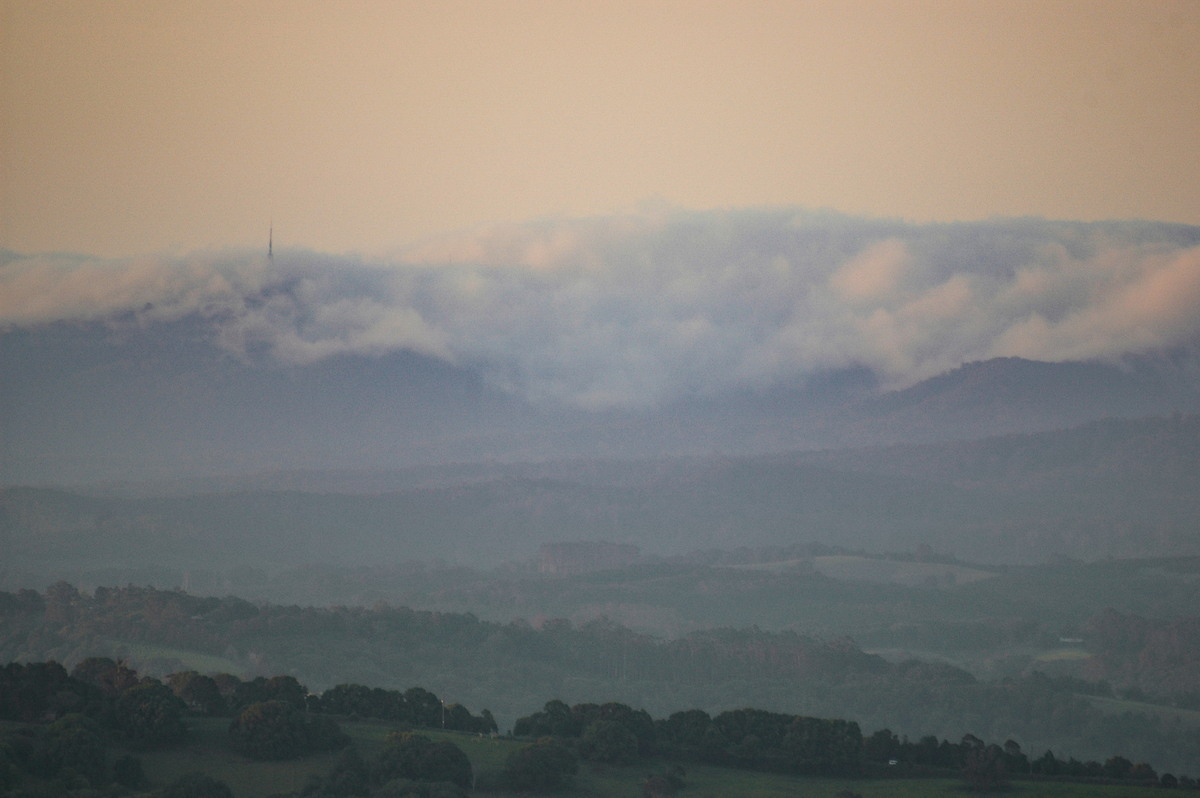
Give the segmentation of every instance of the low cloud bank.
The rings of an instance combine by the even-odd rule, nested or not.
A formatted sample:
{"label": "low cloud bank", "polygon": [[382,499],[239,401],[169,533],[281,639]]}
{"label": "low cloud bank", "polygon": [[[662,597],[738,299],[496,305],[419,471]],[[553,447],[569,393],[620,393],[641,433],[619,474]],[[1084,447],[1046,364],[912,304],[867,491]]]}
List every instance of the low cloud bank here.
{"label": "low cloud bank", "polygon": [[4,254],[0,261],[0,331],[64,321],[109,321],[147,326],[197,315],[210,319],[216,344],[245,359],[301,365],[344,353],[372,355],[404,348],[478,370],[497,386],[532,399],[593,408],[650,405],[682,397],[794,382],[835,368],[868,367],[887,385],[898,388],[974,360],[1006,355],[1046,360],[1113,358],[1200,341],[1200,228],[1137,222],[1084,224],[1027,219],[923,226],[777,208],[544,221],[485,229],[424,243],[383,262],[287,249],[274,258],[238,252],[103,261],[79,256]]}

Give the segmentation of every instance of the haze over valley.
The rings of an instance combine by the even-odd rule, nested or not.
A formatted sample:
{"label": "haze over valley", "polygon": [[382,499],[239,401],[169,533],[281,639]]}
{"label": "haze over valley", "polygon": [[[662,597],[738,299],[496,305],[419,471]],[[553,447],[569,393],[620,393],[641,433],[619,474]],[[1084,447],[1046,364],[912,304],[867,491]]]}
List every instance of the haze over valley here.
{"label": "haze over valley", "polygon": [[1200,5],[1120,2],[597,2],[127,3],[97,6],[0,0],[0,792],[23,796],[517,796],[536,791],[592,795],[954,795],[964,787],[1023,795],[1133,795],[1159,787],[1195,788],[1200,770],[1200,161],[1197,157]]}
{"label": "haze over valley", "polygon": [[[683,705],[715,711],[751,704],[954,738],[962,726],[1092,758],[1120,748],[1186,771],[1195,712],[1200,545],[1200,410],[1192,304],[1200,229],[1147,223],[1071,224],[1024,220],[922,226],[800,211],[760,210],[529,224],[508,231],[504,250],[521,268],[459,263],[330,261],[305,251],[141,261],[9,255],[8,285],[48,300],[4,331],[6,481],[0,493],[1,590],[25,596],[48,588],[44,605],[95,606],[55,632],[18,612],[5,650],[12,659],[121,657],[162,676],[200,661],[249,675],[287,669],[320,690],[348,681],[402,688],[416,682],[493,709],[504,724],[523,714],[536,686],[574,701],[623,700],[666,715]],[[244,637],[219,623],[187,633],[157,620],[139,632],[95,633],[114,596],[133,605],[213,595],[266,618],[282,606],[404,608],[476,628],[458,647],[513,634],[526,641],[471,654],[476,681],[450,662],[437,624],[419,633],[421,655],[397,653],[395,637],[340,639],[359,653],[337,666],[320,655],[320,632]],[[711,634],[732,652],[768,647],[794,657],[864,657],[848,672],[729,671],[730,683],[665,686],[662,667],[690,669]],[[1030,709],[1015,717],[994,691],[1011,682],[1023,702],[1042,692],[1090,720],[1083,735]],[[633,679],[626,658],[592,673],[577,656],[608,637],[638,646]],[[916,678],[939,686],[939,699],[901,700]],[[71,294],[98,272],[114,276],[117,290]],[[502,674],[528,667],[541,650],[538,679],[508,684]],[[1130,726],[1106,720],[1133,707],[1148,719]],[[1082,269],[1092,287],[1080,294],[1065,290]],[[581,230],[604,240],[581,245]]]}

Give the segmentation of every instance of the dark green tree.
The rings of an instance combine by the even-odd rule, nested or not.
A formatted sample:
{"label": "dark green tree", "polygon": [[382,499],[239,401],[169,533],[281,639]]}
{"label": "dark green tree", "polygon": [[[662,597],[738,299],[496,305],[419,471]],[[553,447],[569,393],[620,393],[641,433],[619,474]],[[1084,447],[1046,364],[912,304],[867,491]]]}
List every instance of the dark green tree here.
{"label": "dark green tree", "polygon": [[584,731],[579,744],[580,755],[585,759],[614,764],[629,764],[638,758],[638,738],[625,725],[613,720],[597,720],[589,725]]}
{"label": "dark green tree", "polygon": [[227,784],[206,774],[195,772],[182,776],[155,794],[155,798],[233,798],[233,792]]}
{"label": "dark green tree", "polygon": [[444,706],[443,721],[443,727],[447,729],[466,731],[472,731],[475,720],[468,709],[461,704],[457,703],[453,703]]}
{"label": "dark green tree", "polygon": [[312,751],[333,749],[346,745],[347,739],[335,722],[330,718],[318,715],[310,716],[283,701],[268,701],[252,704],[241,711],[232,721],[229,728],[230,741],[235,750],[254,759],[265,760],[290,759]]}
{"label": "dark green tree", "polygon": [[300,755],[307,746],[303,720],[294,708],[283,702],[273,701],[251,703],[234,718],[229,728],[230,741],[235,750],[254,759],[265,760],[275,760],[292,758]]}
{"label": "dark green tree", "polygon": [[65,669],[56,661],[23,664],[14,662],[0,668],[0,718],[24,722],[36,722],[44,720],[46,716],[55,717],[74,713],[93,712],[98,702],[98,689],[70,677]]}
{"label": "dark green tree", "polygon": [[18,754],[8,740],[0,736],[0,794],[5,794],[15,786],[21,778]]}
{"label": "dark green tree", "polygon": [[107,657],[94,656],[83,659],[72,668],[70,673],[71,677],[100,688],[106,674],[117,669],[117,662],[111,658]]}
{"label": "dark green tree", "polygon": [[170,688],[191,710],[206,715],[223,715],[228,708],[215,680],[211,676],[202,675],[195,671],[183,671],[166,676],[166,683]]}
{"label": "dark green tree", "polygon": [[578,758],[572,750],[548,737],[532,745],[526,746],[511,753],[507,758],[504,770],[505,781],[512,789],[520,791],[544,791],[553,790],[566,785],[578,770]]}
{"label": "dark green tree", "polygon": [[857,771],[861,764],[863,743],[860,729],[855,722],[836,719],[823,719],[800,716],[794,716],[779,744],[788,770],[797,773],[849,773]]}
{"label": "dark green tree", "polygon": [[327,713],[363,717],[375,717],[389,719],[400,719],[403,702],[402,694],[393,707],[386,700],[388,691],[383,691],[358,684],[341,684],[324,691],[321,696],[320,710]]}
{"label": "dark green tree", "polygon": [[974,791],[988,791],[1002,788],[1007,783],[1002,749],[995,745],[969,745],[961,773],[968,789]]}
{"label": "dark green tree", "polygon": [[434,742],[422,735],[406,732],[394,732],[385,737],[385,746],[376,759],[375,770],[375,781],[382,784],[397,779],[432,782],[446,781],[466,789],[471,787],[473,775],[470,762],[461,749],[447,741]]}
{"label": "dark green tree", "polygon": [[91,657],[81,661],[72,670],[72,677],[96,687],[107,697],[114,697],[135,686],[140,682],[138,673],[123,661],[116,661],[107,657]]}
{"label": "dark green tree", "polygon": [[1064,773],[1065,767],[1063,763],[1055,757],[1052,751],[1047,750],[1043,755],[1031,763],[1031,771],[1036,774],[1054,776]]}
{"label": "dark green tree", "polygon": [[1030,764],[1027,757],[1022,751],[1019,743],[1012,739],[1008,739],[1003,743],[1004,761],[1006,771],[1010,773],[1028,773],[1030,769]]}
{"label": "dark green tree", "polygon": [[545,703],[543,710],[532,715],[520,718],[514,723],[513,734],[519,737],[533,737],[538,738],[546,736],[561,737],[578,737],[583,727],[571,707],[561,700],[553,699]]}
{"label": "dark green tree", "polygon": [[1158,781],[1158,775],[1152,767],[1147,763],[1143,762],[1139,762],[1134,764],[1128,774],[1127,778],[1134,781],[1146,781],[1144,782]]}
{"label": "dark green tree", "polygon": [[280,701],[298,709],[305,709],[306,703],[307,689],[292,676],[275,676],[270,678],[258,677],[248,682],[242,682],[236,686],[231,702],[235,710],[239,710],[252,704],[271,701]]}
{"label": "dark green tree", "polygon": [[352,796],[366,796],[370,793],[371,779],[370,769],[360,756],[356,748],[351,746],[344,749],[329,773],[324,776],[313,776],[299,794],[305,798],[348,798]]}
{"label": "dark green tree", "polygon": [[484,708],[481,712],[479,717],[476,721],[474,731],[481,734],[494,734],[498,732],[498,726],[493,715],[488,708]]}
{"label": "dark green tree", "polygon": [[174,744],[185,738],[188,731],[182,717],[185,705],[168,687],[156,681],[147,681],[123,691],[116,701],[115,716],[117,727],[131,743],[143,747],[154,747]]}
{"label": "dark green tree", "polygon": [[1111,757],[1103,763],[1103,773],[1107,778],[1116,779],[1124,779],[1128,777],[1133,768],[1133,763],[1128,759],[1122,756],[1117,755]]}
{"label": "dark green tree", "polygon": [[354,796],[365,795],[369,792],[370,780],[370,772],[368,766],[362,759],[357,749],[351,746],[344,749],[328,776],[328,782],[331,794],[341,796]]}
{"label": "dark green tree", "polygon": [[52,723],[36,736],[30,759],[30,770],[39,775],[46,777],[60,778],[74,774],[80,775],[94,786],[99,786],[107,781],[106,760],[106,746],[99,726],[89,718],[76,714],[69,714]]}
{"label": "dark green tree", "polygon": [[403,696],[406,718],[401,718],[414,726],[429,727],[440,727],[442,723],[442,717],[443,705],[436,695],[420,687],[412,687],[405,691]]}
{"label": "dark green tree", "polygon": [[625,704],[617,702],[609,702],[600,706],[598,719],[617,721],[635,735],[638,745],[638,755],[643,756],[649,756],[656,752],[656,731],[654,722],[650,715],[644,710],[636,710]]}
{"label": "dark green tree", "polygon": [[704,741],[705,736],[712,724],[711,717],[704,711],[696,709],[672,713],[665,721],[660,721],[656,725],[660,742],[685,749],[698,749]]}
{"label": "dark green tree", "polygon": [[112,771],[112,780],[117,784],[130,789],[136,789],[144,785],[146,780],[141,760],[131,755],[124,755],[119,757],[113,762]]}
{"label": "dark green tree", "polygon": [[901,748],[900,738],[888,729],[879,729],[863,741],[863,756],[865,760],[872,762],[886,762],[899,757]]}

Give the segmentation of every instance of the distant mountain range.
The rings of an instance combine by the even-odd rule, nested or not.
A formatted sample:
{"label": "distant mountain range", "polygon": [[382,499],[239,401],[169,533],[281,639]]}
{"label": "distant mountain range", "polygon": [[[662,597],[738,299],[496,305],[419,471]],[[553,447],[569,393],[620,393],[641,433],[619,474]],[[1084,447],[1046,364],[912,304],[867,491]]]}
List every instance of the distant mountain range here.
{"label": "distant mountain range", "polygon": [[908,388],[863,401],[851,412],[857,422],[880,431],[895,428],[898,439],[931,439],[946,440],[996,434],[1068,427],[1096,419],[1116,417],[1130,418],[1175,412],[1187,412],[1200,408],[1200,396],[1186,371],[1177,362],[1164,358],[1130,358],[1122,365],[1087,362],[1048,363],[1017,358],[1000,358],[971,363]]}
{"label": "distant mountain range", "polygon": [[201,320],[187,319],[146,329],[59,324],[0,333],[0,444],[0,484],[69,485],[203,479],[271,472],[342,471],[445,467],[455,463],[502,463],[760,454],[782,451],[954,440],[1070,427],[1095,420],[1195,412],[1200,406],[1190,351],[1127,359],[1119,364],[1092,362],[1046,363],[1008,357],[972,363],[900,391],[880,392],[870,373],[833,372],[798,385],[684,400],[659,408],[594,411],[536,404],[494,389],[469,368],[403,352],[377,357],[341,355],[302,367],[248,365],[216,350],[206,338]]}
{"label": "distant mountain range", "polygon": [[192,485],[193,493],[151,496],[151,485],[136,486],[140,497],[111,485],[95,496],[46,488],[11,488],[0,491],[0,537],[7,553],[3,581],[35,582],[55,573],[88,582],[82,573],[104,571],[112,583],[136,579],[162,584],[189,570],[274,569],[312,563],[340,563],[349,567],[418,561],[441,561],[476,567],[531,560],[545,542],[594,540],[636,544],[650,557],[719,548],[820,545],[880,553],[925,550],[988,563],[1037,563],[1063,558],[1200,555],[1200,415],[1179,416],[1094,422],[1072,430],[1008,435],[967,442],[913,444],[737,457],[719,456],[635,460],[589,459],[383,471],[295,472]]}
{"label": "distant mountain range", "polygon": [[0,485],[71,485],[226,477],[268,472],[425,468],[461,463],[728,456],[963,439],[1066,428],[1104,418],[1130,418],[1200,411],[1200,227],[1140,221],[1074,222],[1031,218],[920,224],[782,207],[533,221],[379,259],[306,251],[192,253],[119,259],[0,252]]}

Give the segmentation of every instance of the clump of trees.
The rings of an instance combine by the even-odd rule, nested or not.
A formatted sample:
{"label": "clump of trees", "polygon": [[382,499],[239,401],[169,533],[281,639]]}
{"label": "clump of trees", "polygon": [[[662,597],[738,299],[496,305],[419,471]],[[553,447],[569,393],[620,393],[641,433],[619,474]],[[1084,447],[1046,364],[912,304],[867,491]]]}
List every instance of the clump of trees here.
{"label": "clump of trees", "polygon": [[[515,736],[541,736],[537,743],[511,758],[507,772],[510,785],[522,790],[551,789],[565,781],[537,761],[537,754],[554,744],[582,759],[603,763],[627,764],[650,755],[677,761],[690,761],[752,770],[813,775],[863,775],[875,777],[960,774],[968,790],[987,791],[1004,787],[1011,778],[1045,778],[1194,787],[1195,780],[1167,773],[1160,776],[1150,765],[1115,756],[1103,762],[1058,759],[1050,750],[1032,762],[1012,738],[1002,744],[988,743],[970,733],[956,743],[930,735],[913,742],[884,728],[864,738],[857,723],[845,720],[815,718],[748,708],[722,712],[713,717],[698,708],[677,712],[664,719],[652,720],[648,714],[619,703],[570,705],[552,699],[539,711],[516,720]],[[642,785],[645,795],[669,795],[680,787],[664,774],[651,774]]]}
{"label": "clump of trees", "polygon": [[261,760],[278,760],[294,758],[315,751],[334,750],[345,746],[350,741],[332,719],[326,716],[309,714],[284,701],[270,700],[249,705],[234,718],[229,727],[229,739],[235,750],[251,758]]}
{"label": "clump of trees", "polygon": [[504,784],[514,790],[533,792],[552,791],[568,785],[578,770],[578,758],[573,750],[550,736],[511,753],[507,758],[503,773]]}
{"label": "clump of trees", "polygon": [[[963,717],[972,717],[972,731],[986,737],[1037,739],[1096,758],[1115,750],[1186,770],[1200,744],[1200,732],[1144,711],[1116,718],[1079,694],[1129,694],[1130,666],[1156,663],[1154,682],[1181,691],[1196,681],[1200,627],[1193,622],[1145,623],[1130,617],[1105,616],[1094,624],[1098,656],[1088,663],[1088,679],[1111,678],[1110,685],[1035,674],[998,681],[980,681],[961,669],[918,662],[890,663],[864,652],[848,640],[822,640],[795,633],[747,629],[708,629],[665,640],[638,633],[602,619],[578,625],[557,618],[535,626],[524,622],[496,623],[463,613],[421,611],[381,604],[369,608],[284,606],[137,587],[96,588],[91,595],[62,582],[44,592],[0,593],[0,660],[51,658],[73,661],[102,641],[120,640],[242,658],[253,649],[264,663],[285,663],[297,673],[327,673],[329,639],[386,672],[438,673],[450,683],[466,685],[462,697],[514,717],[545,701],[544,685],[579,676],[618,700],[653,694],[651,711],[664,715],[680,707],[766,706],[823,717],[853,717],[873,728],[954,730]],[[393,720],[412,726],[443,726],[442,704],[362,685],[345,685],[345,690],[307,699],[312,712]],[[230,715],[265,697],[248,695],[270,679],[246,681],[239,695],[220,678],[191,673],[182,685],[163,679],[194,713]],[[448,703],[443,728],[489,731],[495,722]],[[1180,706],[1200,706],[1200,692],[1172,697]],[[152,666],[162,675],[186,666],[161,660]],[[1010,633],[987,622],[977,631],[986,637]],[[1133,646],[1128,658],[1112,659],[1126,642]],[[829,583],[804,588],[825,591]]]}
{"label": "clump of trees", "polygon": [[491,712],[484,708],[479,716],[472,715],[468,709],[457,703],[445,704],[433,693],[420,687],[413,687],[403,691],[369,687],[357,684],[342,684],[326,690],[319,696],[309,696],[308,705],[311,710],[324,713],[396,721],[416,727],[434,727],[481,734],[497,733],[498,727]]}
{"label": "clump of trees", "polygon": [[460,748],[447,741],[434,742],[425,736],[409,732],[392,732],[385,739],[385,747],[379,754],[376,764],[376,780],[385,783],[398,779],[431,782],[449,782],[465,789],[471,787],[473,779],[471,764]]}
{"label": "clump of trees", "polygon": [[[435,695],[419,687],[400,693],[344,684],[322,695],[313,695],[292,676],[259,677],[247,682],[228,674],[209,676],[186,670],[171,675],[163,682],[140,675],[125,663],[101,656],[84,659],[69,673],[58,662],[12,663],[0,668],[0,719],[28,724],[0,734],[0,793],[7,794],[31,782],[50,783],[50,793],[64,795],[78,789],[108,789],[114,794],[146,787],[141,761],[130,755],[111,757],[109,749],[114,742],[129,748],[167,747],[187,739],[186,715],[231,716],[228,738],[231,749],[257,760],[283,760],[313,752],[343,748],[350,742],[331,714],[353,702],[352,712],[433,727],[442,726],[483,733],[497,730],[490,712],[477,717],[456,703],[447,706]],[[420,798],[459,798],[474,782],[470,762],[459,747],[409,732],[389,735],[384,749],[374,761],[365,764],[354,750],[348,748],[328,777],[313,780],[304,795],[416,796]],[[153,798],[222,798],[230,795],[228,786],[203,774],[189,774],[155,792]]]}
{"label": "clump of trees", "polygon": [[91,658],[81,661],[69,674],[59,662],[11,663],[0,669],[0,719],[26,724],[0,735],[0,792],[9,792],[31,779],[48,785],[50,791],[61,795],[77,789],[136,789],[143,785],[144,777],[139,759],[129,755],[112,758],[108,749],[114,741],[128,748],[143,749],[176,745],[188,736],[184,716],[187,706],[162,682],[139,675],[123,663],[106,658]]}
{"label": "clump of trees", "polygon": [[147,680],[125,690],[118,696],[114,708],[116,726],[123,734],[129,743],[143,748],[173,745],[187,738],[188,730],[183,720],[184,704],[168,687],[157,681]]}
{"label": "clump of trees", "polygon": [[371,762],[364,761],[355,748],[346,748],[328,775],[313,777],[299,794],[303,798],[345,798],[352,796],[379,798],[465,798],[475,779],[469,760],[460,748],[447,741],[433,741],[425,736],[408,732],[400,732],[387,735],[384,747]]}
{"label": "clump of trees", "polygon": [[849,721],[821,719],[750,709],[727,711],[713,717],[698,709],[674,713],[668,719],[655,721],[646,712],[613,702],[601,705],[584,703],[571,706],[553,699],[539,712],[516,720],[513,731],[516,736],[545,736],[570,739],[582,759],[623,765],[645,756],[660,754],[676,759],[761,770],[809,774],[853,773],[861,769],[863,741],[858,724]]}
{"label": "clump of trees", "polygon": [[657,750],[655,724],[650,715],[644,710],[635,710],[623,703],[609,702],[604,704],[584,703],[569,706],[560,700],[547,701],[542,711],[517,719],[512,732],[519,737],[540,737],[579,738],[580,755],[585,759],[614,763],[631,761],[639,756],[650,756]]}
{"label": "clump of trees", "polygon": [[[400,692],[344,684],[315,696],[290,675],[244,681],[224,673],[207,677],[186,670],[161,681],[139,675],[124,663],[106,658],[87,658],[68,673],[59,663],[12,663],[0,669],[0,720],[17,721],[0,732],[0,793],[18,793],[30,783],[56,794],[102,790],[115,796],[147,787],[139,759],[128,754],[114,758],[109,749],[114,742],[135,749],[176,744],[187,738],[187,713],[229,715],[229,746],[254,759],[285,759],[315,751],[345,749],[328,775],[313,778],[299,795],[309,798],[414,796],[418,798],[460,798],[472,787],[543,793],[568,787],[582,760],[603,764],[631,764],[649,757],[795,774],[896,776],[960,774],[969,789],[991,791],[1013,778],[1080,780],[1195,788],[1192,778],[1157,772],[1149,764],[1117,755],[1102,762],[1058,758],[1051,750],[1031,760],[1014,739],[996,745],[967,733],[957,744],[931,735],[913,742],[884,728],[864,738],[857,723],[745,708],[711,715],[699,709],[679,711],[662,720],[620,702],[567,704],[557,699],[546,702],[541,710],[516,720],[514,733],[531,740],[477,784],[469,759],[458,746],[410,731],[392,732],[376,757],[365,762],[332,717],[335,711],[398,720],[409,726],[456,728],[477,733],[496,731],[490,712],[477,716],[419,687]],[[223,798],[228,787],[193,773],[157,791],[154,798]],[[682,787],[683,768],[672,765],[662,772],[649,774],[640,785],[644,796],[671,796]]]}

